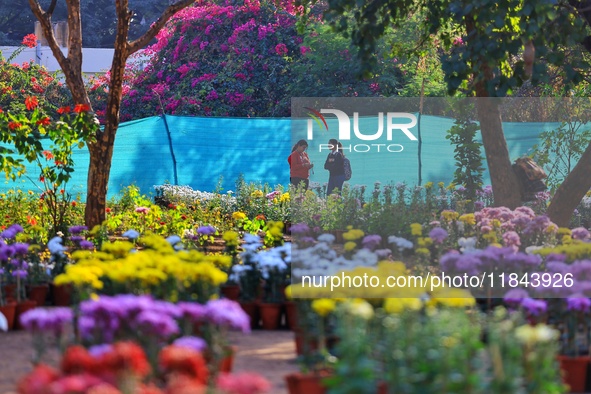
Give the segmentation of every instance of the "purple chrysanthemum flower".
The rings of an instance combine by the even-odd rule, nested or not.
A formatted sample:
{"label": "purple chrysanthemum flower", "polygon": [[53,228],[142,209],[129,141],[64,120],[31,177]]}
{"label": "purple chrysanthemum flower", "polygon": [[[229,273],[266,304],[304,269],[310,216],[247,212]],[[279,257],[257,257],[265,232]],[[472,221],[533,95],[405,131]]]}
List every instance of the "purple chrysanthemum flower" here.
{"label": "purple chrysanthemum flower", "polygon": [[82,240],[79,242],[79,246],[81,249],[92,250],[93,250],[95,246],[93,242],[86,240]]}
{"label": "purple chrysanthemum flower", "polygon": [[519,235],[519,234],[514,231],[507,231],[502,235],[504,246],[508,247],[517,246],[517,247],[521,245],[521,241]]}
{"label": "purple chrysanthemum flower", "polygon": [[92,357],[97,358],[103,355],[104,354],[111,352],[113,350],[113,346],[110,344],[98,344],[100,345],[95,345],[88,348],[88,352]]}
{"label": "purple chrysanthemum flower", "polygon": [[517,289],[517,288],[508,291],[504,296],[503,300],[508,306],[516,308],[524,301],[522,300],[529,298],[529,295],[527,291],[523,289]]}
{"label": "purple chrysanthemum flower", "polygon": [[444,229],[440,227],[434,227],[429,233],[429,238],[431,238],[434,242],[439,244],[443,243],[448,236],[448,232]]}
{"label": "purple chrysanthemum flower", "polygon": [[581,294],[576,294],[571,296],[566,299],[567,305],[567,310],[572,311],[587,313],[591,310],[591,300],[587,297],[586,297]]}
{"label": "purple chrysanthemum flower", "polygon": [[377,248],[381,244],[382,238],[381,236],[376,234],[371,234],[373,235],[368,235],[363,238],[362,242],[362,246],[366,249],[372,250],[372,251]]}
{"label": "purple chrysanthemum flower", "polygon": [[139,313],[134,322],[135,327],[145,333],[155,335],[161,338],[168,338],[173,335],[178,334],[180,330],[178,325],[172,317],[154,310],[147,310]]}
{"label": "purple chrysanthemum flower", "polygon": [[589,238],[590,238],[591,234],[586,228],[582,227],[578,227],[571,230],[571,235],[573,239],[578,240],[585,240]]}
{"label": "purple chrysanthemum flower", "polygon": [[547,305],[546,301],[542,300],[537,300],[530,298],[526,298],[521,301],[521,306],[525,312],[529,315],[535,316],[539,316],[547,311]]}
{"label": "purple chrysanthemum flower", "polygon": [[179,302],[178,305],[182,313],[182,317],[188,320],[193,323],[196,323],[204,321],[208,310],[204,305],[196,303],[188,302]]}
{"label": "purple chrysanthemum flower", "polygon": [[198,227],[197,232],[200,235],[214,235],[217,230],[212,226],[208,225],[204,225],[206,226],[202,226]]}
{"label": "purple chrysanthemum flower", "polygon": [[302,234],[307,234],[310,230],[309,226],[305,223],[296,223],[298,224],[293,224],[291,227],[291,233],[295,235]]}
{"label": "purple chrysanthemum flower", "polygon": [[237,302],[226,299],[210,300],[206,305],[207,311],[207,319],[211,322],[218,325],[240,330],[243,332],[250,332],[250,317],[248,316]]}
{"label": "purple chrysanthemum flower", "polygon": [[17,269],[17,270],[12,271],[11,275],[14,277],[17,277],[22,279],[27,277],[28,274],[26,270],[21,269]]}
{"label": "purple chrysanthemum flower", "polygon": [[190,336],[185,336],[177,339],[173,341],[173,345],[190,349],[201,352],[207,348],[207,342],[203,339],[198,337]]}
{"label": "purple chrysanthemum flower", "polygon": [[27,331],[36,332],[45,332],[49,331],[58,334],[62,332],[67,324],[71,324],[73,317],[73,313],[71,309],[66,307],[60,307],[49,309],[41,308],[35,308],[26,312],[19,318],[22,325]]}
{"label": "purple chrysanthemum flower", "polygon": [[77,225],[69,228],[68,230],[71,235],[78,235],[84,231],[88,230],[88,227],[83,225]]}

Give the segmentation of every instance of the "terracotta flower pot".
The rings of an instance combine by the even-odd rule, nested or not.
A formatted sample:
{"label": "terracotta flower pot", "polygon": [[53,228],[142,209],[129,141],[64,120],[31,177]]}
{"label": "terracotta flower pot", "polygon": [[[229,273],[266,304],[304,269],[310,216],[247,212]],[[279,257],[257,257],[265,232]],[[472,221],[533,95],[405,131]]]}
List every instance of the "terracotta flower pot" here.
{"label": "terracotta flower pot", "polygon": [[10,302],[3,306],[0,306],[0,313],[2,313],[5,317],[7,321],[8,329],[11,330],[14,328],[15,317],[16,309],[16,302]]}
{"label": "terracotta flower pot", "polygon": [[46,302],[47,296],[49,292],[49,287],[46,283],[41,285],[29,286],[27,290],[28,299],[36,301],[37,306],[44,306]]}
{"label": "terracotta flower pot", "polygon": [[320,372],[318,373],[311,374],[293,373],[285,376],[289,394],[325,394],[327,391],[321,380],[331,375],[327,372]]}
{"label": "terracotta flower pot", "polygon": [[3,293],[5,298],[8,299],[16,299],[17,288],[17,284],[7,284],[3,286]]}
{"label": "terracotta flower pot", "polygon": [[245,313],[249,315],[251,324],[251,329],[255,329],[259,327],[259,314],[258,303],[253,301],[240,301],[239,303],[241,307],[245,312]]}
{"label": "terracotta flower pot", "polygon": [[281,311],[282,305],[278,303],[260,303],[258,307],[261,320],[262,328],[266,330],[276,330],[280,327]]}
{"label": "terracotta flower pot", "polygon": [[237,301],[239,297],[240,293],[240,287],[237,285],[223,285],[220,290],[221,294],[226,298],[230,300]]}
{"label": "terracotta flower pot", "polygon": [[587,376],[587,370],[591,357],[589,356],[585,356],[573,357],[560,355],[557,356],[560,367],[563,373],[563,382],[570,387],[570,392],[577,393],[585,392]]}
{"label": "terracotta flower pot", "polygon": [[20,322],[20,317],[26,312],[32,309],[36,308],[37,304],[35,301],[31,300],[24,300],[17,304],[16,307],[15,316],[14,329],[17,330],[23,329],[23,327]]}
{"label": "terracotta flower pot", "polygon": [[224,373],[231,373],[233,368],[234,361],[235,355],[237,351],[237,347],[231,346],[228,350],[228,355],[221,360],[219,367],[219,372]]}
{"label": "terracotta flower pot", "polygon": [[297,306],[296,302],[288,301],[284,303],[284,305],[286,316],[286,321],[287,327],[291,330],[296,330],[298,325],[297,320]]}
{"label": "terracotta flower pot", "polygon": [[61,285],[57,286],[51,282],[51,290],[53,305],[58,306],[70,306],[72,303],[72,293],[73,289],[71,285]]}

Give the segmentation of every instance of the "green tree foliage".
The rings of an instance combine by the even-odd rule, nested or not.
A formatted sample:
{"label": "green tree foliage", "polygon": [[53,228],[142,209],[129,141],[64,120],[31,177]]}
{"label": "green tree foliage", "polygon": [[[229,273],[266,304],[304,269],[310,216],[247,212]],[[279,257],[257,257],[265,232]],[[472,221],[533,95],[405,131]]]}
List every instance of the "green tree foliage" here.
{"label": "green tree foliage", "polygon": [[357,78],[362,66],[357,53],[358,49],[352,45],[349,40],[334,32],[329,26],[319,23],[314,23],[308,27],[304,41],[305,56],[295,63],[292,68],[293,82],[290,89],[292,97],[353,97],[390,96],[397,95],[403,87],[404,75],[400,69],[398,59],[389,57],[389,51],[382,45],[378,50],[377,55],[379,59],[371,77],[361,80]]}

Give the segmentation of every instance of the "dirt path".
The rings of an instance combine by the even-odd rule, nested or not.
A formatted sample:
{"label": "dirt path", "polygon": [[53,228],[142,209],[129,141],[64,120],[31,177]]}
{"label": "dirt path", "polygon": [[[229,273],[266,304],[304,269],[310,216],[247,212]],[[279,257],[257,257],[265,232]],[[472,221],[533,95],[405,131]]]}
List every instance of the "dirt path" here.
{"label": "dirt path", "polygon": [[[269,394],[286,394],[287,390],[283,378],[287,374],[297,370],[293,332],[286,330],[272,331],[256,330],[248,335],[232,333],[230,340],[237,348],[237,355],[234,364],[234,371],[239,372],[243,371],[256,372],[267,378],[272,383],[272,388]],[[0,331],[0,394],[14,394],[17,380],[32,369],[31,361],[32,349],[31,336],[23,331],[12,331],[4,333]],[[56,351],[51,351],[48,355],[47,359],[51,364],[56,365],[58,359]]]}

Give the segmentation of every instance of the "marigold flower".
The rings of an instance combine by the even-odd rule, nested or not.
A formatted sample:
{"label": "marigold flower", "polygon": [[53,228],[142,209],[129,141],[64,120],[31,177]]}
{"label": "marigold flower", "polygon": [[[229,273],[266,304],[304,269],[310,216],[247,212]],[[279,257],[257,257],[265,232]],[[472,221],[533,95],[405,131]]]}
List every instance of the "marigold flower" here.
{"label": "marigold flower", "polygon": [[323,317],[326,316],[335,310],[336,306],[335,300],[331,299],[321,298],[323,299],[317,299],[312,302],[311,307],[318,315]]}
{"label": "marigold flower", "polygon": [[242,212],[234,212],[232,215],[233,219],[236,220],[242,220],[246,218],[246,214]]}

